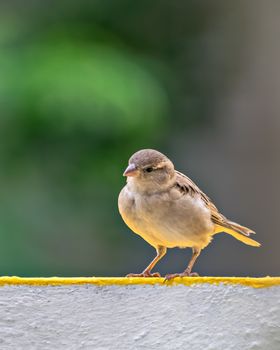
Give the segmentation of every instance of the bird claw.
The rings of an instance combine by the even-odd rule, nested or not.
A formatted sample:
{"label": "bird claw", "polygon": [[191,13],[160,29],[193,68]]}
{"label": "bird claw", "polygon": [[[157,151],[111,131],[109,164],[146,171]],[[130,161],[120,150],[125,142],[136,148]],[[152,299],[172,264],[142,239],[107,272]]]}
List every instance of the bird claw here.
{"label": "bird claw", "polygon": [[198,277],[199,275],[198,273],[194,272],[191,273],[187,272],[183,272],[183,273],[167,274],[165,277],[164,282],[166,282],[171,280],[177,277],[183,278],[184,277]]}
{"label": "bird claw", "polygon": [[161,277],[160,273],[158,272],[153,273],[147,272],[143,271],[145,272],[139,273],[141,274],[131,273],[126,275],[126,277]]}

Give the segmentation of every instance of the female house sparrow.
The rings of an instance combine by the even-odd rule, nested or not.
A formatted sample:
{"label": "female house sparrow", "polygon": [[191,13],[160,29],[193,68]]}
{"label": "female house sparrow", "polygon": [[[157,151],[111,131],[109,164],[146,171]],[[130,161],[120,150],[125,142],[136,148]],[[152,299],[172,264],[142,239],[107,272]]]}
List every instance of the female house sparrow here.
{"label": "female house sparrow", "polygon": [[163,154],[153,149],[146,149],[136,152],[129,160],[129,164],[123,175],[127,177],[127,184],[120,192],[118,200],[119,211],[123,219],[129,228],[140,236],[156,249],[157,255],[141,274],[129,274],[128,277],[160,277],[160,273],[150,273],[159,260],[166,254],[167,248],[178,247],[182,248],[191,247],[193,252],[191,260],[183,273],[167,275],[167,279],[179,276],[198,276],[191,272],[194,264],[202,249],[206,247],[211,241],[213,236],[218,233],[225,232],[248,245],[259,247],[260,243],[248,237],[253,231],[229,220],[219,212],[208,196],[203,193],[188,177],[174,169],[174,164]]}

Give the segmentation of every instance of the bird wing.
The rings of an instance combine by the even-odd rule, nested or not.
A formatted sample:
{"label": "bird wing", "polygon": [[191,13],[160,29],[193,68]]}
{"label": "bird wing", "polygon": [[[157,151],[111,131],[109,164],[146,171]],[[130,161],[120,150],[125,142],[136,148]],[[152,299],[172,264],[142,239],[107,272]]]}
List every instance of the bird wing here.
{"label": "bird wing", "polygon": [[191,179],[182,173],[178,172],[180,171],[175,171],[176,173],[176,185],[179,190],[184,194],[187,194],[193,197],[198,196],[200,197],[205,204],[206,207],[210,210],[211,214],[211,219],[214,224],[227,228],[231,227],[229,221],[225,216],[221,214],[210,198],[202,191],[200,189]]}

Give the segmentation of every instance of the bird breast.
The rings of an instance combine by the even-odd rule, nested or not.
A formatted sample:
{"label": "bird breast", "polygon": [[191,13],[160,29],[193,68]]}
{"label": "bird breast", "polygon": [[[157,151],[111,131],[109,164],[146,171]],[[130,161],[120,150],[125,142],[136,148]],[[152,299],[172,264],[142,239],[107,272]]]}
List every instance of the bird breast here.
{"label": "bird breast", "polygon": [[192,197],[187,194],[183,195],[175,189],[158,193],[150,194],[141,194],[130,190],[127,184],[122,190],[119,196],[119,210],[122,217],[125,222],[132,230],[143,238],[149,243],[154,246],[162,245],[168,247],[191,247],[196,246],[202,248],[208,244],[214,231],[214,225],[211,220],[211,215],[210,211],[199,197]]}

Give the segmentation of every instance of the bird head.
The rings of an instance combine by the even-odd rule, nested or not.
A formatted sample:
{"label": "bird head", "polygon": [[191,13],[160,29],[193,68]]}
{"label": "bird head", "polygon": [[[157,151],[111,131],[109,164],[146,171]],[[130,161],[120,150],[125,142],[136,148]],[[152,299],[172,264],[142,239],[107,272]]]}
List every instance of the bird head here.
{"label": "bird head", "polygon": [[150,192],[157,192],[158,190],[166,188],[175,175],[173,163],[163,154],[155,150],[149,149],[143,149],[133,154],[129,160],[129,163],[123,175],[127,177],[127,182],[132,183],[136,186],[138,190]]}

